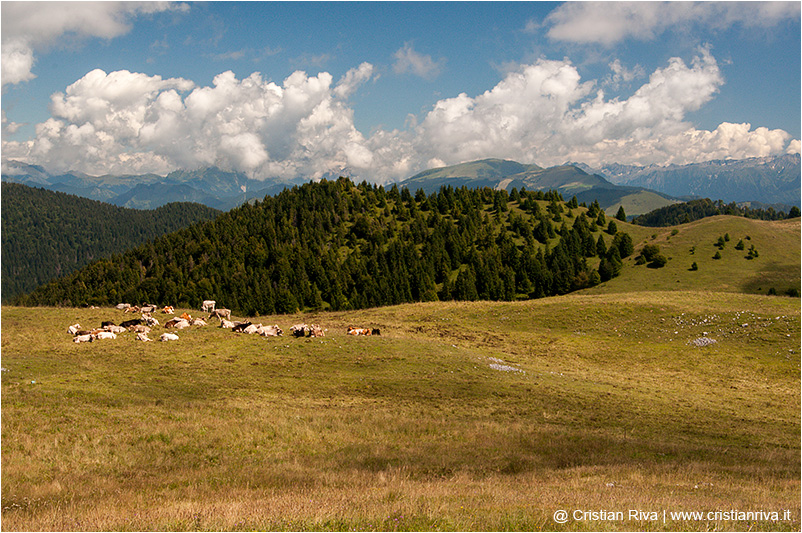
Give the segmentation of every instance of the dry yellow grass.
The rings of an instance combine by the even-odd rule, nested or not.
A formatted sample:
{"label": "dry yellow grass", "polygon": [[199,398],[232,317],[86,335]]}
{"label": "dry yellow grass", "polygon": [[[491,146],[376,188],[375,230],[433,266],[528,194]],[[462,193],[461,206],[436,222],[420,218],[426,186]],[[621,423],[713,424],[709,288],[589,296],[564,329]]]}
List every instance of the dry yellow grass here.
{"label": "dry yellow grass", "polygon": [[[64,329],[75,320],[85,325],[119,317],[116,310],[2,308],[2,529],[11,530],[798,530],[800,526],[799,311],[797,299],[715,293],[642,293],[607,295],[577,295],[519,303],[436,303],[291,317],[258,317],[258,321],[288,326],[303,319],[329,328],[324,339],[261,338],[208,327],[181,332],[178,343],[138,343],[129,337],[86,345],[73,344]],[[732,511],[791,511],[790,520],[662,520],[662,511]],[[659,520],[553,520],[556,510],[659,512]],[[355,338],[343,334],[351,323],[382,328],[381,337]],[[699,348],[688,343],[703,336],[718,342]]]}

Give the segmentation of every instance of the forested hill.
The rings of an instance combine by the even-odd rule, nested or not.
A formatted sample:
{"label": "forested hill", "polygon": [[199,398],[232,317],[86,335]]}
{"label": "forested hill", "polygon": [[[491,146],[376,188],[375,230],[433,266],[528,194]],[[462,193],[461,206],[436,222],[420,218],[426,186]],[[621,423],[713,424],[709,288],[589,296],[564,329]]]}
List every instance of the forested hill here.
{"label": "forested hill", "polygon": [[212,221],[196,224],[114,257],[97,261],[78,272],[42,287],[16,302],[22,305],[108,305],[122,302],[199,307],[203,299],[211,299],[243,316],[317,309],[353,309],[426,300],[508,300],[562,294],[602,282],[618,274],[622,258],[632,253],[632,239],[625,233],[615,231],[616,221],[609,221],[595,203],[588,209],[576,205],[575,199],[566,204],[557,193],[444,188],[429,195],[394,186],[389,190],[362,182],[358,187],[345,177],[338,180],[306,184],[225,213]]}
{"label": "forested hill", "polygon": [[197,222],[214,218],[221,212],[195,203],[172,203],[150,212],[117,207],[101,202],[53,191],[4,182],[2,186],[2,228],[2,299],[4,303],[24,292],[30,291],[51,279],[71,273],[97,259],[119,253],[157,237]]}
{"label": "forested hill", "polygon": [[709,199],[700,199],[672,205],[657,209],[649,213],[635,217],[632,222],[639,225],[655,227],[663,227],[683,224],[711,216],[724,215],[738,216],[761,220],[779,220],[800,217],[800,209],[793,206],[787,214],[772,207],[764,208],[752,208],[734,203],[725,204],[720,200],[714,202]]}

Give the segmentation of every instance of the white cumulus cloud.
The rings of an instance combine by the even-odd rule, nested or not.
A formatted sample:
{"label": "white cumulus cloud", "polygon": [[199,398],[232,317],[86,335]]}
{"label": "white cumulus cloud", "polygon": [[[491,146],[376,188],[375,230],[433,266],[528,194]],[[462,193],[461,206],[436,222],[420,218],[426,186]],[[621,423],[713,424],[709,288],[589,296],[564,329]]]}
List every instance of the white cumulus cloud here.
{"label": "white cumulus cloud", "polygon": [[152,13],[170,9],[185,10],[189,7],[184,3],[164,2],[45,2],[9,1],[2,3],[2,85],[17,84],[34,78],[33,67],[35,60],[34,52],[55,45],[58,39],[66,34],[81,38],[96,37],[110,39],[127,33],[131,28],[130,19],[140,14]]}
{"label": "white cumulus cloud", "polygon": [[[373,66],[366,62],[350,70],[337,81],[326,71],[313,76],[298,70],[279,83],[264,80],[258,71],[241,80],[229,71],[217,75],[210,86],[198,86],[189,80],[122,71],[107,73],[96,69],[52,97],[50,119],[36,126],[36,135],[28,141],[3,141],[3,157],[38,164],[52,171],[79,170],[92,174],[156,172],[164,174],[177,168],[195,168],[214,165],[262,179],[316,178],[348,168],[357,177],[383,183],[404,178],[426,168],[490,157],[505,158],[548,166],[577,161],[597,166],[608,163],[646,164],[691,163],[713,159],[742,158],[800,152],[800,143],[783,130],[724,122],[711,131],[696,129],[686,117],[713,99],[725,81],[710,50],[701,47],[689,63],[673,57],[626,97],[608,98],[604,93],[604,80],[583,80],[571,61],[541,59],[508,72],[494,87],[474,97],[464,93],[438,101],[420,120],[411,120],[404,130],[377,130],[366,136],[356,129],[348,98],[375,75]],[[17,127],[4,119],[4,129]]]}
{"label": "white cumulus cloud", "polygon": [[653,39],[671,27],[679,24],[686,26],[697,25],[707,28],[722,29],[738,24],[744,27],[771,27],[784,20],[800,18],[800,4],[796,2],[568,2],[561,5],[549,14],[544,22],[549,29],[547,34],[551,39],[579,43],[596,43],[608,46],[626,39],[647,40]]}

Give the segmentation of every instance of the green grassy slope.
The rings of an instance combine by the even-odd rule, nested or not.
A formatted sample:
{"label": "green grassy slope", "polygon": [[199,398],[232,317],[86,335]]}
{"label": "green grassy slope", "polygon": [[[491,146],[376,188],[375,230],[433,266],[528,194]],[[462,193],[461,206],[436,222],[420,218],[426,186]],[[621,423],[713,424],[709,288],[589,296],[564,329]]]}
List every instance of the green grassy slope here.
{"label": "green grassy slope", "polygon": [[[679,226],[663,228],[652,228],[619,223],[619,227],[632,236],[636,252],[632,257],[625,259],[621,276],[587,291],[594,294],[648,290],[722,291],[767,294],[772,287],[779,295],[792,288],[800,289],[800,218],[781,221],[763,221],[731,216],[714,216]],[[665,267],[658,269],[635,265],[635,257],[644,244],[656,244],[669,260]],[[718,237],[729,233],[730,240],[721,251],[715,245]],[[760,254],[753,260],[746,260],[748,250],[753,244]],[[742,252],[734,248],[742,238],[746,248]],[[690,271],[693,262],[697,263],[698,271]],[[713,259],[716,252],[720,252],[722,259]]]}
{"label": "green grassy slope", "polygon": [[[800,513],[799,376],[800,312],[797,299],[711,292],[644,292],[635,294],[578,295],[508,303],[426,303],[340,313],[261,317],[256,320],[288,328],[297,321],[318,322],[329,331],[322,339],[261,338],[209,327],[182,331],[176,343],[138,343],[129,336],[82,345],[72,343],[65,326],[77,321],[86,326],[129,317],[113,309],[2,308],[2,497],[4,530],[309,530],[798,530]],[[574,520],[562,526],[552,519],[556,509],[606,509],[612,511],[791,510],[792,521]],[[382,328],[381,337],[347,337],[343,331],[351,324]],[[717,341],[707,346],[693,345],[700,337]]]}

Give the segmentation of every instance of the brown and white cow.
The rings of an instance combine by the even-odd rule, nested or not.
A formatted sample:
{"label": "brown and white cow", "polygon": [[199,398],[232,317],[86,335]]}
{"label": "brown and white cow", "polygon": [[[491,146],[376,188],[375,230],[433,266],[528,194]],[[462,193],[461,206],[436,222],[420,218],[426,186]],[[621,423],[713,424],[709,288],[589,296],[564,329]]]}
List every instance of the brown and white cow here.
{"label": "brown and white cow", "polygon": [[370,336],[372,333],[369,328],[361,328],[350,326],[347,330],[347,334],[350,335],[361,336],[359,335],[366,336]]}
{"label": "brown and white cow", "polygon": [[164,323],[164,327],[169,329],[170,328],[183,329],[190,326],[189,321],[179,317],[175,317]]}

